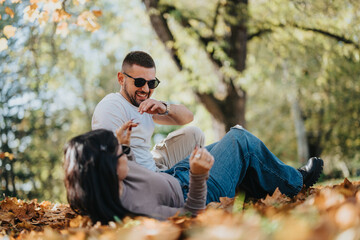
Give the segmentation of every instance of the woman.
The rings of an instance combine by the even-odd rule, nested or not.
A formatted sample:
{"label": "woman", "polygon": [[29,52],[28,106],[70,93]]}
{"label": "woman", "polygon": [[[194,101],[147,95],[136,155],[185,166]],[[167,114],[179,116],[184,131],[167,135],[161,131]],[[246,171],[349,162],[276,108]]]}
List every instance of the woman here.
{"label": "woman", "polygon": [[294,196],[300,191],[304,183],[307,188],[316,182],[322,170],[323,162],[320,158],[311,158],[307,165],[298,170],[286,165],[273,155],[260,140],[239,126],[232,128],[221,141],[203,148],[195,148],[191,155],[178,163],[172,168],[164,172],[152,172],[139,165],[134,161],[128,161],[128,157],[133,158],[132,153],[128,146],[132,127],[137,126],[130,121],[118,129],[116,138],[111,131],[103,130],[95,130],[76,137],[69,141],[64,150],[65,182],[67,193],[67,197],[71,207],[80,214],[89,215],[94,222],[99,221],[103,223],[126,216],[143,215],[163,220],[177,213],[183,214],[188,212],[195,216],[199,210],[203,210],[208,202],[219,201],[220,196],[234,197],[236,188],[240,186],[248,192],[251,196],[259,198],[271,193],[278,187],[281,192],[289,196]]}

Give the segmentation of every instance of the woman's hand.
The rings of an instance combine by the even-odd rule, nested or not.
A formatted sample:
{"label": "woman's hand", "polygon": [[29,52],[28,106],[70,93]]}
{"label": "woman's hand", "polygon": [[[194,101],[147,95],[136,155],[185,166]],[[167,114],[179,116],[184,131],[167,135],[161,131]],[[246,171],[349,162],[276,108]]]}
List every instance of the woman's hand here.
{"label": "woman's hand", "polygon": [[116,136],[119,143],[119,144],[130,145],[130,139],[133,126],[134,127],[138,126],[138,123],[135,123],[130,120],[124,124],[116,130]]}
{"label": "woman's hand", "polygon": [[192,153],[189,162],[190,160],[190,169],[191,173],[198,175],[207,173],[210,170],[214,163],[214,159],[212,155],[204,148],[200,148],[196,147],[194,151]]}

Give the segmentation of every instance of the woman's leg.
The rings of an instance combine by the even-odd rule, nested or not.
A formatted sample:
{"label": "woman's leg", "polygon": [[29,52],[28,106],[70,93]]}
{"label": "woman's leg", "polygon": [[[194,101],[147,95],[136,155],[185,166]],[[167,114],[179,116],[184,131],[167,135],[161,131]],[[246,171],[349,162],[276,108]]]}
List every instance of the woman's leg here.
{"label": "woman's leg", "polygon": [[234,197],[236,188],[240,186],[246,190],[251,196],[259,198],[266,196],[266,194],[271,193],[278,187],[282,193],[291,196],[296,195],[301,189],[303,185],[302,175],[294,168],[283,163],[256,137],[241,127],[234,127],[226,134],[224,138],[211,148],[210,153],[214,156],[215,160],[214,165],[210,171],[210,176],[207,182],[208,188],[207,202],[215,201],[219,201],[219,197]]}

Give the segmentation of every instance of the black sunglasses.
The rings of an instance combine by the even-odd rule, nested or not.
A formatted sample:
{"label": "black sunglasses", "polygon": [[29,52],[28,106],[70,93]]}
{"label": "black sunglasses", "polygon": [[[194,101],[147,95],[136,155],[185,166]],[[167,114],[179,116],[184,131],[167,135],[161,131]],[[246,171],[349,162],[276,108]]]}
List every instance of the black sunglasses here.
{"label": "black sunglasses", "polygon": [[121,153],[115,157],[117,158],[117,159],[124,155],[125,153],[126,155],[130,153],[130,147],[125,145],[121,145],[122,149],[122,153]]}
{"label": "black sunglasses", "polygon": [[154,89],[159,85],[160,81],[156,78],[152,80],[146,80],[143,78],[135,78],[131,76],[124,72],[122,73],[126,75],[126,76],[135,80],[134,85],[137,87],[142,87],[147,83],[149,88],[152,89]]}

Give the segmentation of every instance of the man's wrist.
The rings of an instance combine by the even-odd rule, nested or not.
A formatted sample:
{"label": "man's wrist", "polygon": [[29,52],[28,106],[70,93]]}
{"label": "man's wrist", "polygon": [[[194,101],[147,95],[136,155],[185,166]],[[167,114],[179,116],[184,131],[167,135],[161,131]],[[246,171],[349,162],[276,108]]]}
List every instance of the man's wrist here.
{"label": "man's wrist", "polygon": [[158,115],[168,115],[170,111],[170,103],[162,101],[160,102],[165,105],[166,109],[164,113],[158,113]]}

